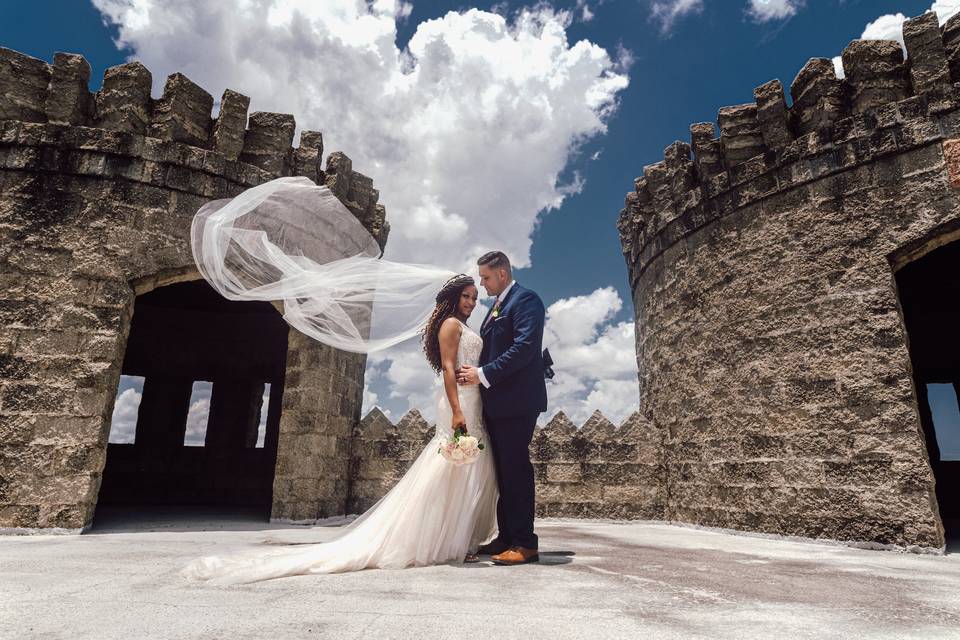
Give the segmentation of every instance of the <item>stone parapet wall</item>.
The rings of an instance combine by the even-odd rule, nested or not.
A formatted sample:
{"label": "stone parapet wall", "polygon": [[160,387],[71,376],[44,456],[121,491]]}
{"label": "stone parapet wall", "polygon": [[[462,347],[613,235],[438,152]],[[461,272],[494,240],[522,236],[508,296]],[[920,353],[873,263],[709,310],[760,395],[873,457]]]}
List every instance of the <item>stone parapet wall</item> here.
{"label": "stone parapet wall", "polygon": [[646,166],[626,198],[618,222],[622,247],[629,266],[632,285],[662,253],[698,230],[739,209],[813,183],[825,177],[844,172],[960,134],[960,16],[955,16],[940,29],[934,12],[906,21],[903,32],[909,57],[904,59],[899,43],[888,41],[852,41],[841,56],[846,78],[837,79],[831,59],[812,58],[797,75],[790,88],[793,105],[787,106],[781,81],[775,79],[755,89],[753,103],[720,108],[717,122],[692,124],[690,142],[676,141],[665,149],[663,160]]}
{"label": "stone parapet wall", "polygon": [[[666,501],[661,436],[638,414],[632,414],[617,428],[598,411],[579,428],[561,412],[536,429],[529,449],[536,476],[537,516],[542,517],[584,517],[662,520]],[[362,513],[386,493],[407,470],[435,434],[435,429],[414,409],[394,424],[376,407],[355,428],[351,459],[349,513]]]}
{"label": "stone parapet wall", "polygon": [[330,187],[384,247],[389,231],[384,207],[378,204],[379,194],[370,178],[353,170],[351,160],[341,152],[331,153],[323,169],[323,141],[321,132],[302,130],[298,149],[292,147],[296,126],[293,115],[264,112],[247,113],[250,99],[229,89],[222,95],[218,116],[210,115],[215,102],[210,94],[178,72],[168,77],[161,98],[151,98],[152,75],[139,61],[108,68],[99,92],[89,92],[90,66],[81,55],[57,53],[52,65],[0,46],[0,122],[6,121],[0,149],[3,167],[13,169],[37,169],[72,175],[97,175],[162,186],[208,198],[231,196],[230,185],[252,186],[278,176],[301,175]]}
{"label": "stone parapet wall", "polygon": [[690,142],[676,142],[636,180],[618,220],[635,306],[641,414],[664,437],[665,520],[761,532],[941,550],[945,540],[920,421],[907,341],[894,275],[909,251],[916,256],[957,233],[960,199],[950,185],[943,143],[960,135],[960,16],[939,27],[935,13],[927,13],[904,24],[907,59],[896,42],[854,41],[843,52],[844,79],[837,78],[830,59],[809,60],[791,85],[792,104],[788,108],[779,80],[757,87],[753,103],[720,109],[717,135],[713,122],[692,125]]}

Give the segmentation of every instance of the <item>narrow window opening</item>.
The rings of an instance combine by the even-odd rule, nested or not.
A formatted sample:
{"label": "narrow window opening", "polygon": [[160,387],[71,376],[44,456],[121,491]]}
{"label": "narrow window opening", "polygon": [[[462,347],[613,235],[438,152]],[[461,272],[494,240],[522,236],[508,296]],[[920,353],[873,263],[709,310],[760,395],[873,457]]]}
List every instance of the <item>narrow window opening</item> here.
{"label": "narrow window opening", "polygon": [[213,382],[198,380],[193,383],[189,405],[184,442],[184,446],[197,446],[201,447],[205,445],[206,435],[210,411]]}
{"label": "narrow window opening", "polygon": [[114,444],[135,444],[136,428],[139,409],[142,397],[145,378],[141,376],[121,375],[112,416],[108,442]]}

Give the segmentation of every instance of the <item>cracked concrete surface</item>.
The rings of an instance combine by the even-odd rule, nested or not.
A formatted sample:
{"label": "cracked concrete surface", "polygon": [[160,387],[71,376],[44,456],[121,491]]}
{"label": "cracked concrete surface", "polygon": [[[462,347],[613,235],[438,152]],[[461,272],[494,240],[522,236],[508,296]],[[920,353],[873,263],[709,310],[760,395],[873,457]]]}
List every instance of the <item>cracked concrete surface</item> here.
{"label": "cracked concrete surface", "polygon": [[115,508],[99,510],[92,531],[80,536],[0,536],[0,637],[18,638],[388,638],[585,638],[942,638],[960,638],[960,555],[926,556],[724,534],[667,525],[540,519],[542,564],[499,568],[488,563],[285,578],[244,585],[214,587],[184,583],[177,575],[178,568],[197,555],[249,548],[270,536],[293,542],[321,541],[334,535],[336,527],[269,524],[250,512],[174,508],[125,511]]}

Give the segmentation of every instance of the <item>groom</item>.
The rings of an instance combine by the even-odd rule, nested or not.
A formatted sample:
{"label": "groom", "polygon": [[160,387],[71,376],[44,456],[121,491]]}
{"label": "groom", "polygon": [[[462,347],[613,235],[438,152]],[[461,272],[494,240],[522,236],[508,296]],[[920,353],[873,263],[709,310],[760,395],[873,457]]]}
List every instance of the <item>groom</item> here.
{"label": "groom", "polygon": [[464,364],[457,372],[458,382],[463,385],[481,384],[484,420],[493,453],[499,493],[497,508],[498,537],[478,550],[483,554],[489,553],[496,564],[513,565],[539,561],[537,536],[534,531],[535,492],[534,473],[528,450],[539,413],[547,409],[547,401],[542,354],[545,308],[538,295],[513,281],[510,262],[504,253],[493,250],[478,259],[480,283],[489,295],[498,297],[482,324],[480,332],[483,342],[479,368]]}

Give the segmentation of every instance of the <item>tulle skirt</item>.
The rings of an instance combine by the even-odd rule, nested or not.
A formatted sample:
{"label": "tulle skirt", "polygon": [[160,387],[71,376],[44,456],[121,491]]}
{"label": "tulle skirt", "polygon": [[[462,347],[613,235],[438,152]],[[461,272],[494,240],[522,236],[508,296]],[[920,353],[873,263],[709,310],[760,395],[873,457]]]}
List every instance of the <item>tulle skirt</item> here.
{"label": "tulle skirt", "polygon": [[[440,389],[438,393],[438,420],[436,434],[426,445],[409,469],[390,491],[362,515],[343,527],[336,538],[327,542],[271,547],[230,555],[210,555],[197,558],[181,569],[180,575],[189,580],[220,584],[244,583],[295,575],[344,572],[370,568],[394,569],[462,561],[465,553],[492,539],[496,532],[496,503],[498,494],[491,450],[488,446],[474,463],[457,467],[438,454],[439,440],[451,435],[449,406]],[[462,387],[460,399],[470,433],[489,445],[483,426],[478,387]]]}

